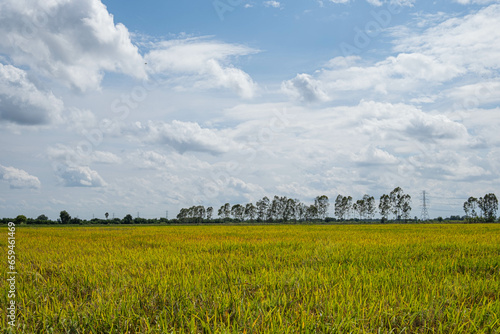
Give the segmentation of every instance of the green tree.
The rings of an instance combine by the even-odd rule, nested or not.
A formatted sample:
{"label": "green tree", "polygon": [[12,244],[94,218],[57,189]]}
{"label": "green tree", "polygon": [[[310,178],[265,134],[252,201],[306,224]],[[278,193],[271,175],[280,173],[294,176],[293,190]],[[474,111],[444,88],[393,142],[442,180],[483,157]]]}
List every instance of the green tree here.
{"label": "green tree", "polygon": [[60,212],[60,219],[62,224],[68,224],[70,223],[71,217],[67,211],[64,210]]}
{"label": "green tree", "polygon": [[317,206],[313,205],[311,205],[307,207],[305,216],[307,221],[309,221],[317,219],[318,215],[318,210]]}
{"label": "green tree", "polygon": [[340,220],[344,220],[348,217],[350,212],[352,209],[352,197],[350,196],[343,196],[339,194],[336,199],[335,204],[335,214],[339,219]]}
{"label": "green tree", "polygon": [[360,219],[364,218],[365,207],[365,203],[364,200],[360,199],[362,200],[357,200],[353,205],[353,211],[356,211],[358,214]]}
{"label": "green tree", "polygon": [[22,224],[22,225],[26,224],[27,220],[27,217],[23,215],[19,215],[14,219],[14,223],[17,225]]}
{"label": "green tree", "polygon": [[380,214],[383,218],[385,220],[387,219],[389,215],[392,210],[392,203],[390,198],[389,195],[385,194],[383,194],[380,199],[379,204],[379,210]]}
{"label": "green tree", "polygon": [[320,219],[325,219],[329,208],[329,198],[325,195],[320,196],[316,197],[315,201],[315,205],[318,209],[318,214]]}
{"label": "green tree", "polygon": [[495,195],[496,194],[490,193],[482,197],[478,200],[478,205],[481,211],[482,211],[482,215],[487,221],[492,222],[494,221],[496,217],[496,213],[498,209],[498,200]]}
{"label": "green tree", "polygon": [[208,220],[211,220],[212,219],[213,211],[213,207],[208,207],[206,210],[206,216]]}
{"label": "green tree", "polygon": [[123,221],[122,219],[123,224],[132,224],[134,220],[131,214],[127,214],[123,219]]}
{"label": "green tree", "polygon": [[105,214],[105,218],[108,219],[109,215],[109,214],[107,211]]}
{"label": "green tree", "polygon": [[307,210],[307,206],[303,203],[302,203],[297,200],[296,209],[296,216],[298,220],[301,220],[305,218]]}
{"label": "green tree", "polygon": [[392,213],[395,215],[395,219],[399,220],[401,217],[402,208],[402,204],[401,200],[404,195],[403,191],[400,187],[396,187],[389,195],[391,202]]}
{"label": "green tree", "polygon": [[400,201],[402,216],[405,221],[409,219],[411,212],[412,208],[411,207],[411,196],[408,194],[406,194],[402,196]]}
{"label": "green tree", "polygon": [[37,218],[37,220],[42,221],[46,221],[50,219],[45,215],[43,213],[41,216],[40,214]]}
{"label": "green tree", "polygon": [[256,202],[257,212],[257,219],[263,221],[268,219],[268,214],[269,210],[270,202],[269,198],[266,196],[260,200]]}
{"label": "green tree", "polygon": [[245,210],[245,209],[242,205],[238,204],[236,204],[232,206],[231,210],[231,214],[233,217],[234,218],[241,221],[242,219],[243,221],[243,217]]}
{"label": "green tree", "polygon": [[373,196],[370,196],[366,194],[363,196],[364,212],[365,218],[370,219],[372,219],[375,212],[375,200]]}
{"label": "green tree", "polygon": [[477,217],[476,209],[477,207],[478,202],[477,198],[470,196],[467,201],[463,203],[463,208],[466,215],[466,218],[473,218]]}
{"label": "green tree", "polygon": [[252,203],[247,203],[245,207],[244,215],[250,220],[253,221],[257,214],[257,209],[255,205]]}
{"label": "green tree", "polygon": [[220,207],[218,211],[218,215],[224,219],[229,218],[229,216],[231,213],[231,206],[229,203],[225,203],[224,205]]}

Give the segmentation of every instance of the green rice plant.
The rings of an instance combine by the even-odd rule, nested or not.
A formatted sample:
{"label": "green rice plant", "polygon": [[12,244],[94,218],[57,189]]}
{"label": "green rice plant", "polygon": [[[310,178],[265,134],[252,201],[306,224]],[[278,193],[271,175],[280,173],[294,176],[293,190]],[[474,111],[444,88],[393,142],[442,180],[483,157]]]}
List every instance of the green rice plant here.
{"label": "green rice plant", "polygon": [[[447,225],[389,225],[311,226],[299,225],[231,226],[23,227],[17,229],[17,333],[500,333],[500,226],[493,224]],[[1,303],[4,315],[7,301],[7,286],[2,282]],[[9,333],[5,315],[0,322],[3,333]],[[0,240],[0,249],[7,249],[6,237]],[[0,269],[6,277],[6,265]]]}

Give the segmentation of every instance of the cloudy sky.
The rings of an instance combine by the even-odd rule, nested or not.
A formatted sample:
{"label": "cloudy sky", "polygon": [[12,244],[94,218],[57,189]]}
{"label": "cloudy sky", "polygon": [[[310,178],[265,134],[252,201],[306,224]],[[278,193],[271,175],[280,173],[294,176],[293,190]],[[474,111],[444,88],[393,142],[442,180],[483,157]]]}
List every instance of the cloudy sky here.
{"label": "cloudy sky", "polygon": [[468,197],[494,192],[500,195],[500,1],[476,0],[421,1],[413,0],[314,0],[272,1],[238,0],[133,1],[103,0],[1,0],[0,5],[0,210],[2,217],[47,215],[55,220],[62,209],[79,218],[104,217],[105,211],[120,218],[129,213],[147,218],[175,216],[181,207],[201,204],[218,208],[221,204],[254,202],[264,196],[283,195],[309,203],[318,195],[326,194],[332,201],[340,193],[358,199],[366,193],[378,198],[398,186],[413,197],[413,216],[420,216],[422,191],[427,191],[430,217],[463,214],[462,203]]}

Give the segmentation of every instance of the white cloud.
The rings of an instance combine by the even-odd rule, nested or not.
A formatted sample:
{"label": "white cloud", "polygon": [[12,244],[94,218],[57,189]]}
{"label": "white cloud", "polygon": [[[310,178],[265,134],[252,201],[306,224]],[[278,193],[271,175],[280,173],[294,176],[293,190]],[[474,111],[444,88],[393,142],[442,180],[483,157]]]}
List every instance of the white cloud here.
{"label": "white cloud", "polygon": [[0,165],[0,180],[4,180],[4,181],[8,182],[11,189],[20,189],[25,188],[38,189],[41,187],[41,183],[37,177],[30,174],[23,170],[12,167],[8,167]]}
{"label": "white cloud", "polygon": [[51,160],[70,165],[90,165],[91,163],[112,164],[120,164],[122,161],[120,157],[111,152],[100,151],[94,150],[90,152],[85,152],[79,149],[79,147],[72,147],[61,144],[57,144],[59,145],[52,146],[47,149],[47,155]]}
{"label": "white cloud", "polygon": [[433,179],[442,179],[456,181],[476,181],[481,179],[486,180],[491,180],[491,172],[478,165],[478,162],[482,163],[477,156],[470,156],[448,150],[437,150],[431,154],[421,154],[410,157],[409,161],[417,173]]}
{"label": "white cloud", "polygon": [[272,0],[273,1],[264,1],[263,3],[265,7],[282,8],[282,4],[280,2]]}
{"label": "white cloud", "polygon": [[399,52],[410,52],[421,53],[436,60],[437,63],[446,64],[453,68],[458,69],[460,73],[488,74],[495,70],[500,69],[500,45],[498,41],[500,37],[500,23],[497,19],[500,15],[500,5],[492,5],[460,18],[450,18],[439,24],[431,27],[422,32],[407,32],[406,36],[399,38],[396,42],[395,50]]}
{"label": "white cloud", "polygon": [[105,181],[100,176],[97,171],[93,170],[86,166],[71,166],[64,164],[56,164],[55,168],[55,172],[58,177],[62,183],[66,187],[103,187],[107,185]]}
{"label": "white cloud", "polygon": [[40,125],[58,121],[64,106],[62,101],[54,96],[51,92],[40,91],[29,79],[27,73],[23,70],[10,65],[4,65],[0,63],[0,121],[4,121],[22,125]]}
{"label": "white cloud", "polygon": [[202,128],[198,123],[192,122],[184,122],[175,120],[170,123],[149,121],[146,125],[138,124],[130,131],[140,140],[149,143],[159,145],[167,145],[182,153],[189,151],[202,152],[216,155],[227,152],[234,144],[231,138],[223,131],[214,129]]}
{"label": "white cloud", "polygon": [[306,74],[300,74],[296,78],[283,82],[282,87],[284,92],[296,98],[307,101],[327,101],[331,99],[344,98],[347,91],[358,95],[362,92],[366,92],[370,98],[376,96],[401,100],[401,93],[412,94],[416,91],[422,91],[453,79],[462,73],[460,69],[450,64],[443,63],[433,57],[417,53],[407,54],[403,53],[393,57],[389,57],[370,66],[356,65],[357,58],[352,56],[348,57],[338,57],[331,60],[324,69],[320,70],[313,76]]}
{"label": "white cloud", "polygon": [[329,99],[328,95],[325,93],[321,87],[321,82],[312,78],[309,74],[297,74],[297,76],[293,79],[283,82],[281,87],[282,91],[291,96],[299,100],[307,102],[328,101]]}
{"label": "white cloud", "polygon": [[50,1],[8,0],[2,2],[0,13],[0,34],[7,37],[0,39],[0,52],[7,53],[15,65],[27,66],[46,77],[58,80],[70,86],[82,91],[98,88],[103,77],[105,71],[119,72],[141,79],[146,77],[144,62],[136,46],[132,44],[128,30],[124,25],[114,23],[113,17],[107,10],[100,0],[90,0],[74,1],[58,0]]}
{"label": "white cloud", "polygon": [[393,29],[393,36],[396,36],[394,50],[397,54],[373,63],[362,62],[358,56],[340,57],[333,58],[324,67],[313,74],[301,74],[295,78],[282,83],[282,91],[299,100],[333,101],[351,100],[355,98],[376,99],[386,101],[436,100],[436,90],[443,90],[443,85],[459,85],[461,79],[465,82],[480,75],[487,77],[493,75],[500,67],[500,23],[497,18],[500,17],[500,5],[492,5],[460,18],[441,17],[441,22],[423,19],[424,25],[433,24],[428,28],[412,30],[405,26]]}
{"label": "white cloud", "polygon": [[397,139],[408,143],[423,142],[433,142],[446,141],[449,146],[454,141],[459,145],[468,145],[470,138],[467,130],[464,125],[454,121],[443,115],[431,115],[413,106],[401,104],[379,103],[371,101],[362,101],[359,106],[355,108],[362,113],[361,129],[370,136],[385,139]]}
{"label": "white cloud", "polygon": [[352,153],[351,157],[352,161],[361,166],[386,165],[392,165],[397,164],[400,162],[398,158],[386,151],[379,148],[372,146],[374,145],[370,145],[363,148],[357,153]]}
{"label": "white cloud", "polygon": [[174,74],[178,76],[176,83],[182,86],[192,85],[192,81],[199,87],[206,89],[213,88],[228,88],[234,90],[243,98],[251,98],[255,93],[256,85],[248,74],[242,70],[237,68],[230,64],[230,60],[236,57],[249,55],[259,51],[242,45],[223,43],[203,38],[191,38],[187,39],[164,41],[156,44],[153,49],[144,57],[148,64],[148,68],[155,73]]}
{"label": "white cloud", "polygon": [[500,103],[500,82],[498,81],[486,81],[478,83],[470,84],[452,88],[443,93],[449,98],[456,103],[459,109],[471,109],[490,104],[496,104]]}

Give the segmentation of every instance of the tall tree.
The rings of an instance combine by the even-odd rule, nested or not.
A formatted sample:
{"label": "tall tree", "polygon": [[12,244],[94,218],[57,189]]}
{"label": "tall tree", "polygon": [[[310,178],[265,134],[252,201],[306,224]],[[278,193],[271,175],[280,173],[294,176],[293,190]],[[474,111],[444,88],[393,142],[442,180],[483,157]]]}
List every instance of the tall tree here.
{"label": "tall tree", "polygon": [[257,213],[257,209],[255,205],[252,203],[247,203],[245,207],[245,209],[244,213],[247,218],[252,221],[256,217]]}
{"label": "tall tree", "polygon": [[405,221],[409,219],[410,218],[411,210],[411,196],[408,194],[406,194],[402,196],[400,201],[402,216]]}
{"label": "tall tree", "polygon": [[285,197],[284,209],[283,214],[283,220],[286,221],[291,220],[289,219],[294,219],[296,215],[296,202],[294,199],[288,198],[288,199]]}
{"label": "tall tree", "polygon": [[395,216],[395,219],[399,220],[401,216],[402,208],[402,198],[404,195],[403,191],[400,187],[396,187],[389,195],[391,202],[392,211]]}
{"label": "tall tree", "polygon": [[208,220],[211,220],[212,219],[213,211],[213,206],[212,208],[211,206],[207,208],[206,211],[206,216]]}
{"label": "tall tree", "polygon": [[473,218],[477,217],[477,213],[476,210],[478,203],[478,202],[477,198],[470,196],[467,201],[463,203],[463,208],[465,212],[467,218]]}
{"label": "tall tree", "polygon": [[307,209],[307,206],[303,203],[298,200],[296,200],[296,216],[298,220],[301,220],[305,218]]}
{"label": "tall tree", "polygon": [[242,205],[238,204],[236,204],[232,206],[231,210],[231,214],[233,217],[234,218],[240,220],[240,221],[243,220],[243,217],[245,209]]}
{"label": "tall tree", "polygon": [[60,219],[62,224],[69,224],[71,217],[67,211],[64,210],[60,212]]}
{"label": "tall tree", "polygon": [[315,201],[315,205],[318,209],[318,214],[320,219],[325,219],[329,208],[329,198],[325,195],[320,196],[316,197]]}
{"label": "tall tree", "polygon": [[372,219],[375,212],[375,208],[376,208],[375,204],[375,200],[373,196],[370,196],[366,194],[363,197],[364,208],[364,212],[365,218],[370,219]]}
{"label": "tall tree", "polygon": [[227,218],[229,218],[229,216],[231,213],[231,206],[229,203],[225,203],[224,205],[220,207],[218,211],[218,215],[224,219]]}
{"label": "tall tree", "polygon": [[490,193],[482,197],[478,200],[478,205],[480,209],[482,212],[482,216],[488,221],[494,221],[496,216],[496,213],[498,209],[498,201],[494,193]]}
{"label": "tall tree", "polygon": [[268,196],[264,197],[260,200],[256,202],[257,212],[257,218],[262,221],[266,220],[268,219],[268,215],[270,203]]}
{"label": "tall tree", "polygon": [[109,215],[109,214],[107,211],[105,214],[105,218],[108,219]]}
{"label": "tall tree", "polygon": [[379,211],[381,216],[385,219],[387,219],[392,210],[392,203],[390,198],[389,195],[385,194],[383,194],[380,199],[379,204]]}
{"label": "tall tree", "polygon": [[270,217],[275,220],[283,219],[283,214],[285,209],[286,201],[286,197],[284,197],[274,196],[273,200],[270,205]]}
{"label": "tall tree", "polygon": [[194,207],[194,218],[198,218],[200,220],[205,219],[206,215],[206,211],[205,207],[200,205],[201,206],[198,206]]}
{"label": "tall tree", "polygon": [[357,212],[360,220],[364,218],[365,208],[365,203],[363,199],[359,200],[358,200],[354,203],[353,204],[353,210]]}
{"label": "tall tree", "polygon": [[307,207],[305,216],[306,218],[306,220],[310,221],[316,219],[317,219],[318,215],[318,209],[315,205],[311,205]]}
{"label": "tall tree", "polygon": [[348,217],[350,212],[352,208],[352,197],[350,196],[343,196],[339,194],[336,199],[335,204],[335,214],[340,220],[344,220]]}

